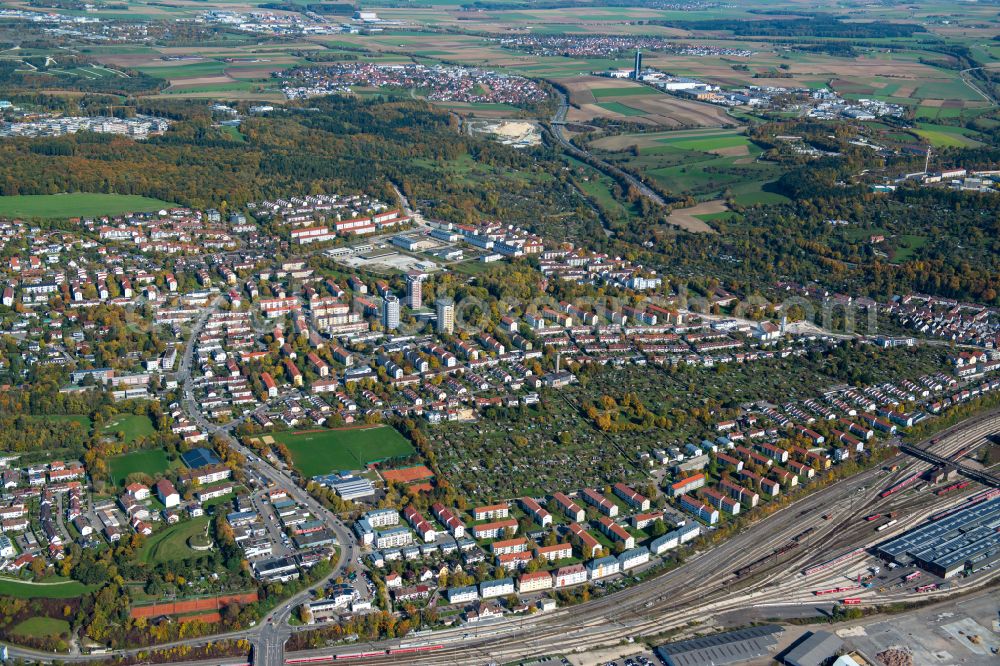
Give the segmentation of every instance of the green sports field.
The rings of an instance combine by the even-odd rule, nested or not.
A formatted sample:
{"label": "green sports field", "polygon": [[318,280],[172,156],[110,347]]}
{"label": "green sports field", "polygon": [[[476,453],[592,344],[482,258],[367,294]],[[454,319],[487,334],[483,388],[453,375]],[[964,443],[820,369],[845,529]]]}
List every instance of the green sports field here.
{"label": "green sports field", "polygon": [[112,483],[123,485],[124,481],[131,473],[144,473],[154,477],[166,471],[170,466],[165,452],[157,449],[137,451],[114,457],[109,460]]}
{"label": "green sports field", "polygon": [[156,199],[133,195],[86,193],[66,193],[68,194],[0,196],[0,217],[26,217],[55,218],[84,217],[104,215],[118,215],[128,212],[145,212],[157,210],[175,205]]}
{"label": "green sports field", "polygon": [[404,457],[415,453],[414,447],[397,431],[390,426],[375,426],[363,428],[306,432],[300,434],[290,431],[273,434],[275,440],[287,446],[293,457],[294,465],[304,477],[311,477],[336,471],[362,469],[368,464],[391,458]]}

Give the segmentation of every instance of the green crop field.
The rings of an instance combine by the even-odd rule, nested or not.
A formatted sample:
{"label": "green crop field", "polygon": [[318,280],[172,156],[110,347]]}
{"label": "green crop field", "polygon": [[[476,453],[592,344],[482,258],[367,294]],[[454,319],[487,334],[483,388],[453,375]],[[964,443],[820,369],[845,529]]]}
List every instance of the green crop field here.
{"label": "green crop field", "polygon": [[210,520],[210,516],[203,516],[175,524],[155,533],[149,537],[136,553],[136,559],[149,564],[156,564],[181,560],[200,556],[205,554],[194,550],[188,546],[188,539],[193,536],[204,534]]}
{"label": "green crop field", "polygon": [[133,452],[111,458],[109,462],[112,482],[118,485],[123,485],[124,481],[131,473],[143,473],[154,477],[166,471],[170,466],[165,452],[158,449]]}
{"label": "green crop field", "polygon": [[91,591],[94,587],[72,580],[59,580],[51,582],[35,583],[0,577],[0,595],[8,596],[23,599],[41,598],[52,599],[59,599],[78,598]]}
{"label": "green crop field", "polygon": [[955,79],[944,81],[930,81],[919,86],[913,95],[918,98],[927,99],[963,100],[976,101],[983,100],[982,96],[959,79]]}
{"label": "green crop field", "polygon": [[311,477],[336,471],[360,469],[371,463],[391,458],[404,457],[414,453],[414,448],[398,431],[388,426],[376,426],[364,428],[314,431],[296,434],[293,430],[274,434],[275,440],[287,446],[293,457],[295,466],[304,477]]}
{"label": "green crop field", "polygon": [[128,212],[147,212],[171,207],[175,205],[156,199],[134,195],[103,194],[93,193],[69,193],[67,194],[0,196],[0,216],[13,217],[65,218],[83,216],[118,215]]}
{"label": "green crop field", "polygon": [[635,96],[656,95],[660,93],[654,89],[642,86],[636,87],[602,88],[593,88],[591,91],[595,98],[605,98],[630,97]]}
{"label": "green crop field", "polygon": [[29,638],[57,638],[64,634],[70,633],[70,624],[66,620],[39,616],[35,616],[23,621],[14,627],[12,631],[13,634]]}
{"label": "green crop field", "polygon": [[142,415],[126,414],[122,414],[112,418],[103,428],[102,432],[106,434],[113,435],[119,432],[123,433],[125,442],[130,443],[140,437],[145,437],[151,435],[155,432],[153,425],[148,416]]}
{"label": "green crop field", "polygon": [[727,135],[715,135],[672,140],[668,139],[661,140],[660,143],[683,149],[707,152],[720,149],[749,145],[749,140],[741,134],[732,133]]}
{"label": "green crop field", "polygon": [[639,116],[646,115],[646,112],[640,109],[633,108],[619,102],[608,102],[606,103],[599,103],[598,106],[612,112],[627,116]]}
{"label": "green crop field", "polygon": [[968,136],[969,131],[964,128],[923,123],[918,123],[918,129],[913,130],[916,134],[928,141],[935,147],[967,147],[981,145],[980,142]]}

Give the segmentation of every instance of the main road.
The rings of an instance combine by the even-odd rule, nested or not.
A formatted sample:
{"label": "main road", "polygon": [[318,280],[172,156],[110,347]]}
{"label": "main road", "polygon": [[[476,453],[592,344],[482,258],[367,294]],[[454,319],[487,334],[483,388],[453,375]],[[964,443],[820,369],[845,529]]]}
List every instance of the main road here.
{"label": "main road", "polygon": [[300,505],[305,507],[333,531],[341,548],[338,561],[331,572],[320,582],[285,601],[264,618],[260,627],[255,631],[245,633],[254,641],[256,658],[255,663],[267,666],[276,666],[283,663],[284,644],[292,633],[288,620],[296,607],[311,598],[313,589],[320,589],[326,582],[343,574],[359,555],[355,541],[350,531],[337,516],[295,483],[289,475],[259,458],[255,452],[243,446],[231,433],[240,421],[235,420],[223,425],[212,424],[205,418],[193,397],[191,369],[195,345],[202,330],[213,313],[217,311],[224,297],[218,296],[196,320],[182,356],[178,377],[183,387],[182,407],[187,415],[204,433],[221,437],[232,448],[245,458],[247,468],[268,481],[284,489]]}
{"label": "main road", "polygon": [[595,168],[616,180],[623,180],[633,187],[643,196],[661,206],[666,206],[667,202],[660,195],[634,176],[593,155],[589,151],[579,148],[566,139],[563,133],[563,129],[568,108],[568,97],[560,91],[555,91],[559,98],[559,105],[550,123],[550,130],[553,137],[565,150],[576,157],[581,158]]}

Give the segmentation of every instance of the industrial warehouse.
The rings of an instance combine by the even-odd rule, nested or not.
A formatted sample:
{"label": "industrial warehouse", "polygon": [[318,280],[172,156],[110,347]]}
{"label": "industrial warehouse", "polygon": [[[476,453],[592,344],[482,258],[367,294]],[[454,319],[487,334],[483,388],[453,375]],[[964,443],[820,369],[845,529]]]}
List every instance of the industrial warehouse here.
{"label": "industrial warehouse", "polygon": [[915,564],[942,578],[949,578],[961,573],[977,571],[1000,559],[1000,497],[995,497],[960,510],[908,532],[878,547],[879,556],[902,565]]}
{"label": "industrial warehouse", "polygon": [[655,654],[668,666],[720,666],[737,663],[766,656],[772,652],[784,630],[780,625],[768,624],[666,644],[657,648]]}

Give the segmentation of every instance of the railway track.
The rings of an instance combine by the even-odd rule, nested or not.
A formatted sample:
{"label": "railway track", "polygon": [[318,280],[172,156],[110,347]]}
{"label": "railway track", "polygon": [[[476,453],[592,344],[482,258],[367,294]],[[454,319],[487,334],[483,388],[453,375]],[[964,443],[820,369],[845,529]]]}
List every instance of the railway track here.
{"label": "railway track", "polygon": [[[795,502],[712,549],[695,553],[680,567],[651,581],[569,609],[478,627],[438,631],[426,638],[426,645],[437,645],[432,654],[410,653],[405,664],[482,664],[567,652],[620,641],[625,636],[635,637],[658,634],[700,618],[749,607],[809,602],[815,588],[844,586],[850,566],[806,577],[800,571],[829,559],[832,555],[870,546],[910,527],[944,505],[955,506],[980,489],[976,484],[941,497],[925,491],[912,494],[921,484],[884,498],[879,496],[884,489],[910,474],[922,474],[931,464],[900,454],[884,464],[899,467],[894,473],[874,468]],[[927,443],[928,450],[947,458],[969,442],[1000,430],[1000,411],[949,428]],[[862,518],[871,513],[896,511],[902,516],[891,532],[877,533]],[[742,581],[733,572],[794,541],[797,545],[759,567]],[[367,664],[399,664],[397,655],[377,654],[363,660]],[[912,598],[911,591],[879,596],[879,601]],[[331,655],[333,649],[300,656]],[[853,596],[872,597],[875,592],[866,590]],[[721,570],[729,573],[713,582]],[[372,651],[389,649],[379,644]]]}

